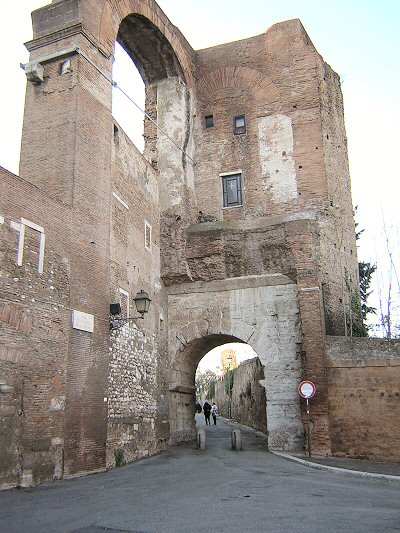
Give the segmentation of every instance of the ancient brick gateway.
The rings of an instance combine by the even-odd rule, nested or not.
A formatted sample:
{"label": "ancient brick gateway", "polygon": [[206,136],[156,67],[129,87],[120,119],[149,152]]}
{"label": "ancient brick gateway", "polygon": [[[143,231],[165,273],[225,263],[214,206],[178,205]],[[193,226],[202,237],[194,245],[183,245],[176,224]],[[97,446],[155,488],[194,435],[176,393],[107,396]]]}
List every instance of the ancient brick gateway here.
{"label": "ancient brick gateway", "polygon": [[[340,409],[332,400],[327,375],[327,334],[343,336],[351,299],[357,292],[357,262],[340,79],[319,56],[298,19],[274,25],[263,35],[195,52],[153,0],[57,0],[33,13],[34,39],[26,44],[32,56],[25,68],[28,80],[19,178],[1,169],[0,232],[2,279],[0,297],[1,342],[0,347],[2,430],[1,486],[25,485],[114,466],[117,456],[129,461],[164,450],[169,444],[193,438],[194,375],[198,362],[210,348],[234,340],[252,345],[264,367],[269,447],[279,449],[301,449],[304,445],[304,417],[296,387],[302,378],[313,379],[319,391],[313,403],[312,445],[315,453],[352,453],[336,436],[334,421]],[[116,39],[123,46],[137,66],[146,85],[145,149],[142,156],[111,115],[112,65]],[[109,332],[109,304],[120,300],[124,313],[133,315],[132,297],[143,288],[153,299],[146,319]]]}

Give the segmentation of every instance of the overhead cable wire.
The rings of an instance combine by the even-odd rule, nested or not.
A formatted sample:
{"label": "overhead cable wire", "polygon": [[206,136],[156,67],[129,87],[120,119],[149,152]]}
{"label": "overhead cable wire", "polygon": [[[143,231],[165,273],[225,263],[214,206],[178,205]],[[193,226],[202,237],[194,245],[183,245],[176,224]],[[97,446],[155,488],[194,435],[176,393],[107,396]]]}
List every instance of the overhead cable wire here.
{"label": "overhead cable wire", "polygon": [[130,97],[117,83],[116,81],[112,79],[108,76],[77,46],[76,51],[98,71],[110,84],[121,92],[141,113],[156,126],[157,129],[179,150],[194,164],[196,164],[191,156],[190,156],[159,126],[157,122]]}

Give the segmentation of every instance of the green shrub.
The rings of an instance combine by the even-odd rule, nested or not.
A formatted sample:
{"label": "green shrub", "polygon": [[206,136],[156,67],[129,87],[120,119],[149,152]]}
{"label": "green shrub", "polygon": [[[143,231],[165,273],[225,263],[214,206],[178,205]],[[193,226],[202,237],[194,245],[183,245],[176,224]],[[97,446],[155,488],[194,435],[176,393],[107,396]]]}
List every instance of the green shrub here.
{"label": "green shrub", "polygon": [[114,450],[115,462],[115,466],[118,467],[125,465],[124,452],[123,450]]}

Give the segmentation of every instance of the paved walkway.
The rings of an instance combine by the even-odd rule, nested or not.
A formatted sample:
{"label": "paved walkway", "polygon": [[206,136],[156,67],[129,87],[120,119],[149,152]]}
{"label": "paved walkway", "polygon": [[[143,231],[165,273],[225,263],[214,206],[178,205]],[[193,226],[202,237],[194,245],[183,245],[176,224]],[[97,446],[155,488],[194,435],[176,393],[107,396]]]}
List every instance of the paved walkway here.
{"label": "paved walkway", "polygon": [[212,532],[241,533],[257,532],[280,533],[351,533],[398,532],[400,527],[400,482],[357,478],[350,475],[338,475],[334,472],[312,469],[267,452],[263,435],[251,430],[243,430],[243,451],[232,451],[229,446],[232,424],[219,419],[217,426],[207,427],[207,447],[205,451],[197,450],[192,444],[175,447],[165,453],[105,473],[45,484],[37,487],[0,493],[0,533],[208,533]]}
{"label": "paved walkway", "polygon": [[[311,467],[315,466],[322,470],[325,466],[328,469],[340,469],[346,471],[361,472],[365,478],[370,474],[372,479],[377,474],[389,480],[398,476],[400,483],[400,462],[384,462],[359,459],[355,459],[332,457],[314,456],[310,458],[305,453],[297,452],[276,452],[276,454],[284,458],[298,462],[306,466]],[[238,427],[247,432],[249,428],[224,419],[225,423],[229,424],[233,427]],[[256,432],[259,436],[263,433]]]}

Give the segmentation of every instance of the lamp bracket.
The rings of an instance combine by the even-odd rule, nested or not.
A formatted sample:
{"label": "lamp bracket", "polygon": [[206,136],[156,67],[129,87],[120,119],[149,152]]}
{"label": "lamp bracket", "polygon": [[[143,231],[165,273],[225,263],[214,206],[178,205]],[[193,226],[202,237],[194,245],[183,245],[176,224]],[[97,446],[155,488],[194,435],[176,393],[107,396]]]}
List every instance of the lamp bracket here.
{"label": "lamp bracket", "polygon": [[127,323],[130,321],[134,321],[140,319],[144,319],[144,315],[138,315],[140,316],[132,317],[123,317],[111,318],[110,316],[110,328],[111,330],[118,329],[122,327]]}

